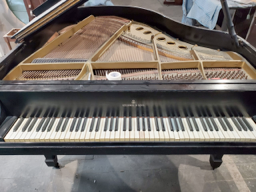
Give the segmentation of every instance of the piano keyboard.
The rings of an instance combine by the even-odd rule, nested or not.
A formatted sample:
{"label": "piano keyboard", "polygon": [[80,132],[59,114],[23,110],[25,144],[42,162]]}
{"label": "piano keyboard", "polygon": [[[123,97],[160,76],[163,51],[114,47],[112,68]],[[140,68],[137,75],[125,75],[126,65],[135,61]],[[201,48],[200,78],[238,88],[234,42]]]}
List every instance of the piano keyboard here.
{"label": "piano keyboard", "polygon": [[148,141],[153,142],[173,142],[186,141],[207,142],[211,141],[216,142],[228,141],[237,142],[256,142],[256,127],[254,122],[251,118],[239,117],[200,117],[196,118],[192,117],[146,117],[94,117],[90,118],[84,117],[72,117],[74,118],[65,117],[55,118],[51,117],[33,118],[18,118],[12,126],[7,134],[4,138],[5,142],[118,142],[127,141],[132,142],[137,141],[144,142]]}

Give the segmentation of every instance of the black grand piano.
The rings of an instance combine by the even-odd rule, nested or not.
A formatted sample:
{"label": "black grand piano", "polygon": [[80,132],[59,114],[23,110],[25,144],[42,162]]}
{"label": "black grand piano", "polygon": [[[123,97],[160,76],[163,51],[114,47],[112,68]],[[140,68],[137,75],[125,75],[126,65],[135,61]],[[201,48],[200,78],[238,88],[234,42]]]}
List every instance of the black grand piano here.
{"label": "black grand piano", "polygon": [[236,36],[231,26],[230,33],[208,30],[184,25],[155,12],[143,8],[118,6],[108,7],[81,7],[83,0],[59,1],[49,9],[42,8],[37,10],[38,16],[13,36],[19,45],[0,62],[0,155],[44,155],[48,166],[58,167],[57,155],[107,155],[130,154],[143,155],[152,154],[156,155],[185,154],[210,154],[210,162],[213,169],[221,166],[223,154],[239,154],[243,155],[256,153],[256,101],[256,50],[246,40]]}

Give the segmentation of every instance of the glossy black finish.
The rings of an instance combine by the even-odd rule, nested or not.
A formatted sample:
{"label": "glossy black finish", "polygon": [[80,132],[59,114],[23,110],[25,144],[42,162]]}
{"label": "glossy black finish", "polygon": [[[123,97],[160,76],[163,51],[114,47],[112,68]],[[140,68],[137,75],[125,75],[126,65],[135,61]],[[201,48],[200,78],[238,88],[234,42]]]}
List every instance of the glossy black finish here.
{"label": "glossy black finish", "polygon": [[31,12],[36,16],[40,15],[42,13],[48,9],[52,6],[56,4],[56,3],[60,1],[61,0],[47,0],[47,1],[40,5]]}
{"label": "glossy black finish", "polygon": [[251,154],[256,154],[256,143],[249,143],[227,142],[122,142],[124,143],[119,142],[115,143],[107,142],[97,143],[99,142],[64,143],[21,143],[10,143],[0,142],[0,155],[43,155],[47,154],[62,155],[123,155],[151,155],[155,154],[159,155],[184,154]]}
{"label": "glossy black finish", "polygon": [[217,168],[221,165],[223,161],[222,160],[223,154],[211,154],[210,156],[210,160],[209,161],[211,165],[213,170]]}

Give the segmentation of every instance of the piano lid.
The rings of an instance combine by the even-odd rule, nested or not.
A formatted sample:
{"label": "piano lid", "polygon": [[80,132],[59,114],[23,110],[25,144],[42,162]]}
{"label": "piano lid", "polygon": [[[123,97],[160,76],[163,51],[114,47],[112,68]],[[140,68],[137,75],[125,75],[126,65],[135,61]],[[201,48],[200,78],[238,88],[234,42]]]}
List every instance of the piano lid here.
{"label": "piano lid", "polygon": [[76,7],[87,1],[88,0],[61,0],[61,1],[57,3],[32,20],[20,30],[12,36],[12,39],[16,39],[17,42],[21,42],[22,40],[33,32],[41,28],[41,27],[61,14],[65,13],[67,11],[71,9],[69,8],[76,6]]}

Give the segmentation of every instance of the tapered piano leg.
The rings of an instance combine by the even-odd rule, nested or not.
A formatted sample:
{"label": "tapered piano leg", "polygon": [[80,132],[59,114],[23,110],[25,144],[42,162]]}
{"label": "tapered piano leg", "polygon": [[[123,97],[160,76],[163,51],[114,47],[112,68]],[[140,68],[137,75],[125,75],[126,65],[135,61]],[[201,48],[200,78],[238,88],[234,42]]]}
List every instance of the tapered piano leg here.
{"label": "tapered piano leg", "polygon": [[51,167],[60,168],[58,162],[57,155],[44,155],[46,159],[45,160],[45,164],[46,162],[47,166]]}
{"label": "tapered piano leg", "polygon": [[221,166],[219,165],[221,165],[223,161],[222,160],[223,154],[211,154],[210,157],[210,161],[209,159],[212,168],[213,170],[219,167]]}

